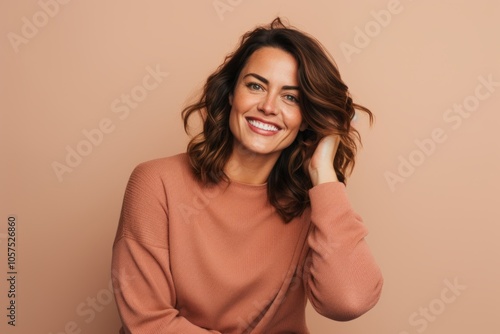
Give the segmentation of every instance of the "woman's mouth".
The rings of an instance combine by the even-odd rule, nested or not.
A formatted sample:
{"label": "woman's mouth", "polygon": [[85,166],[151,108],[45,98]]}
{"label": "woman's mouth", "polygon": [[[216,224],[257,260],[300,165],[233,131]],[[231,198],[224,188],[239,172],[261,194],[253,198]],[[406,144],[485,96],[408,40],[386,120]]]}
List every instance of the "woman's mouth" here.
{"label": "woman's mouth", "polygon": [[247,121],[250,126],[251,129],[255,132],[267,135],[271,135],[277,133],[280,129],[279,127],[274,124],[265,122],[255,119],[251,118],[247,118]]}

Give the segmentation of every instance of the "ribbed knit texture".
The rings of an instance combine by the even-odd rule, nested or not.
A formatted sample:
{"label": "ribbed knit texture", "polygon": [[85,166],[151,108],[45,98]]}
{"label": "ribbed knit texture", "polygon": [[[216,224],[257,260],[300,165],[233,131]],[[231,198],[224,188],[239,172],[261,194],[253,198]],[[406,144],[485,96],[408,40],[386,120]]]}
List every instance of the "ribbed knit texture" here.
{"label": "ribbed knit texture", "polygon": [[212,187],[204,187],[197,182],[192,174],[186,153],[142,163],[134,169],[127,186],[113,252],[112,270],[123,274],[114,276],[115,298],[123,325],[120,333],[144,334],[247,333],[309,333],[305,321],[305,309],[307,298],[320,314],[335,320],[349,320],[361,315],[376,304],[382,288],[382,275],[364,239],[367,233],[360,216],[353,211],[342,183],[332,182],[317,185],[310,190],[311,206],[303,215],[285,224],[267,200],[267,185],[250,185],[233,182],[224,182]]}

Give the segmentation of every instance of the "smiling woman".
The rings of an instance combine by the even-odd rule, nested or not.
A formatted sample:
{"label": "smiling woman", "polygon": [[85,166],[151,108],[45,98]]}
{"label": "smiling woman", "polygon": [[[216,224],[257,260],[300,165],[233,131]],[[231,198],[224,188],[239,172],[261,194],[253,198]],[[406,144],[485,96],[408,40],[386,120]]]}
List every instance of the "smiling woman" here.
{"label": "smiling woman", "polygon": [[354,103],[331,58],[315,39],[298,30],[285,26],[278,17],[269,26],[259,27],[245,34],[240,45],[207,80],[200,99],[183,110],[184,125],[187,130],[191,115],[201,114],[204,129],[191,140],[185,153],[142,163],[134,169],[126,189],[119,225],[113,248],[113,270],[126,270],[133,281],[121,282],[119,278],[113,280],[116,301],[123,324],[122,333],[309,333],[305,321],[305,307],[308,299],[319,313],[331,319],[344,321],[356,318],[371,309],[378,301],[382,287],[382,276],[365,240],[367,233],[361,218],[352,208],[345,192],[346,175],[353,167],[359,133],[350,125],[356,109],[364,111],[373,119],[369,110]]}
{"label": "smiling woman", "polygon": [[265,47],[256,51],[250,56],[239,77],[233,92],[229,96],[229,102],[232,108],[229,117],[229,127],[234,139],[233,146],[240,146],[244,151],[233,148],[233,153],[229,159],[231,166],[243,166],[254,169],[254,173],[243,173],[241,168],[224,171],[231,180],[248,183],[265,183],[270,172],[282,151],[295,140],[300,128],[304,130],[306,125],[302,119],[298,97],[299,92],[297,80],[297,63],[293,56],[278,48]]}

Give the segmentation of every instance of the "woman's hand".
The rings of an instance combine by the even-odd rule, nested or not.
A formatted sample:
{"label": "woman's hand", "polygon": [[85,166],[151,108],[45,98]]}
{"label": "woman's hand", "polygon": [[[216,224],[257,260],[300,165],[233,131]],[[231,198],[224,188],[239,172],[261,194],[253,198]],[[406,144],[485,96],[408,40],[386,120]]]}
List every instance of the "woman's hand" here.
{"label": "woman's hand", "polygon": [[330,182],[338,182],[338,180],[333,165],[334,158],[339,145],[339,135],[330,135],[321,139],[312,156],[309,162],[308,170],[313,186],[323,183]]}

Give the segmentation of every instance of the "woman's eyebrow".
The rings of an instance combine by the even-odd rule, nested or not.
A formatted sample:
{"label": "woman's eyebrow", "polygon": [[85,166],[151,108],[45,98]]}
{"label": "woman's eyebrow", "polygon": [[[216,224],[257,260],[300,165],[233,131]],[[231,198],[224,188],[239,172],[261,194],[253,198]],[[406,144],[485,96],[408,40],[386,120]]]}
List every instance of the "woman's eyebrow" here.
{"label": "woman's eyebrow", "polygon": [[[269,80],[255,73],[249,73],[244,76],[244,78],[250,76],[254,77],[259,80],[265,84],[269,84]],[[299,87],[297,86],[286,85],[281,88],[284,90],[299,90]]]}

